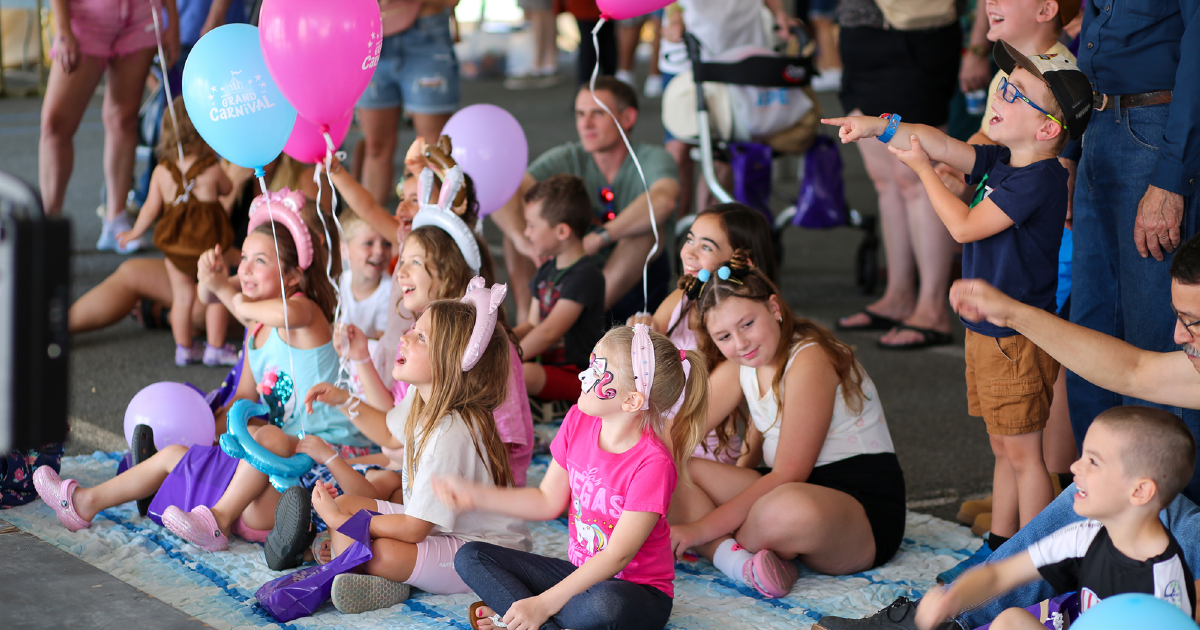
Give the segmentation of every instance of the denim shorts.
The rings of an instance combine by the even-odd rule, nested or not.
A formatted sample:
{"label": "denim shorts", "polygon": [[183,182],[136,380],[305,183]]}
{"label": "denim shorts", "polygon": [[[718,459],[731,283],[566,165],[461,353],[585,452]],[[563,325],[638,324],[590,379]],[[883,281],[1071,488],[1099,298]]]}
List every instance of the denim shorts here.
{"label": "denim shorts", "polygon": [[356,106],[363,109],[387,109],[402,106],[410,112],[420,114],[449,114],[457,109],[460,99],[459,64],[454,51],[448,12],[417,19],[409,29],[384,38],[379,62],[371,81]]}

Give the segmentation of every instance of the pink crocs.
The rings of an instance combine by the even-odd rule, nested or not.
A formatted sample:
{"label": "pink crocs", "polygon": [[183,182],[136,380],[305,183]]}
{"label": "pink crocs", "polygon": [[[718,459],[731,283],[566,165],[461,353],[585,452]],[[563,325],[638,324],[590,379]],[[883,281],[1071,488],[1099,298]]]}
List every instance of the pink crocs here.
{"label": "pink crocs", "polygon": [[783,560],[771,550],[763,549],[756,553],[751,560],[745,563],[743,570],[743,580],[767,598],[779,598],[787,595],[797,580],[799,572],[794,562]]}
{"label": "pink crocs", "polygon": [[252,542],[265,543],[270,530],[258,530],[248,527],[240,516],[231,527],[231,534],[236,535],[247,541]]}
{"label": "pink crocs", "polygon": [[184,512],[176,506],[167,506],[162,515],[162,523],[168,530],[194,545],[211,552],[223,551],[228,548],[229,541],[227,536],[221,532],[215,518],[209,509],[204,506],[197,506],[190,512]]}
{"label": "pink crocs", "polygon": [[49,466],[42,466],[35,471],[33,478],[35,487],[42,500],[54,510],[61,523],[70,531],[74,532],[89,527],[90,523],[79,516],[73,504],[73,494],[79,485],[77,481],[73,479],[62,480],[54,469]]}

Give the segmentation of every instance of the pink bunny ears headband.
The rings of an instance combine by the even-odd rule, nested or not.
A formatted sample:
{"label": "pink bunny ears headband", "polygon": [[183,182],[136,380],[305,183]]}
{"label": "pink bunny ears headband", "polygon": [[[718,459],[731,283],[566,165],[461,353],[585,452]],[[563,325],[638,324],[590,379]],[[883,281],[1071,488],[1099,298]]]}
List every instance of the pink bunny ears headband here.
{"label": "pink bunny ears headband", "polygon": [[300,210],[306,202],[306,196],[300,191],[291,191],[285,187],[278,191],[256,197],[251,205],[248,232],[263,224],[272,221],[280,223],[286,227],[291,234],[296,246],[301,270],[305,270],[312,264],[314,253],[311,235],[300,214]]}
{"label": "pink bunny ears headband", "polygon": [[456,165],[447,170],[437,203],[432,203],[432,187],[434,172],[426,167],[421,173],[418,180],[418,198],[424,200],[421,208],[414,217],[412,224],[413,229],[426,226],[435,226],[448,233],[454,240],[468,265],[474,273],[479,273],[481,265],[481,255],[477,241],[472,231],[458,215],[454,213],[450,205],[463,185],[464,177],[461,167]]}
{"label": "pink bunny ears headband", "polygon": [[489,342],[497,323],[498,309],[505,299],[507,288],[505,284],[496,284],[487,290],[485,280],[477,275],[469,283],[462,301],[476,305],[477,312],[472,334],[462,360],[462,368],[464,372],[471,370],[479,361]]}

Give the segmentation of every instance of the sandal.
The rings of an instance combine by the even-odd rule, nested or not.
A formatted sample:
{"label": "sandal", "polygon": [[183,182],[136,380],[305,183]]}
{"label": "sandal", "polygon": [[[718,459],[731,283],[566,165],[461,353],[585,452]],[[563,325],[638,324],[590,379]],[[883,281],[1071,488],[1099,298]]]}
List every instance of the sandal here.
{"label": "sandal", "polygon": [[280,571],[296,567],[302,562],[304,550],[308,549],[313,531],[311,524],[311,496],[302,486],[292,486],[285,491],[276,508],[274,527],[267,536],[264,547],[265,557],[269,568],[274,571]]}
{"label": "sandal", "polygon": [[[469,624],[472,630],[479,630],[478,624],[481,618],[477,614],[478,609],[486,606],[486,602],[478,601],[469,606],[468,617]],[[490,619],[495,627],[500,628],[505,628],[508,626],[502,620],[500,614],[494,614]]]}
{"label": "sandal", "polygon": [[169,307],[159,307],[153,300],[145,299],[140,299],[138,304],[129,315],[146,329],[170,329],[169,312]]}
{"label": "sandal", "polygon": [[917,327],[903,324],[898,324],[894,329],[898,331],[902,331],[906,330],[915,332],[921,335],[921,340],[910,343],[892,344],[884,343],[881,339],[878,343],[878,346],[883,349],[908,350],[951,344],[953,341],[951,334],[931,329]]}
{"label": "sandal", "polygon": [[309,549],[315,562],[319,565],[327,564],[328,560],[322,560],[322,550],[327,550],[331,560],[332,558],[331,536],[328,530],[318,533],[315,537]]}
{"label": "sandal", "polygon": [[[132,434],[131,455],[130,468],[137,466],[157,453],[154,441],[153,428],[145,423],[136,425]],[[157,491],[148,496],[136,500],[137,509],[140,515],[145,517]]]}
{"label": "sandal", "polygon": [[887,331],[903,324],[901,321],[878,315],[864,308],[858,312],[841,319],[848,319],[860,314],[865,315],[868,319],[868,323],[860,325],[842,325],[840,318],[835,326],[836,330],[841,331]]}

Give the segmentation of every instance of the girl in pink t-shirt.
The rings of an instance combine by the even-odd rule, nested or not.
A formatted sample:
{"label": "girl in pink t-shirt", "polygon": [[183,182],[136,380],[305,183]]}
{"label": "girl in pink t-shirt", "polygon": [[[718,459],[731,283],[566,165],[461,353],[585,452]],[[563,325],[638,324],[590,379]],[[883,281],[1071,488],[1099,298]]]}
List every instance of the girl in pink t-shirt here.
{"label": "girl in pink t-shirt", "polygon": [[[507,489],[482,485],[457,477],[434,479],[434,491],[455,511],[491,512],[535,520],[553,519],[569,509],[568,561],[506,549],[485,543],[467,543],[457,553],[454,565],[463,581],[484,599],[470,608],[468,616],[473,628],[489,629],[501,621],[511,628],[571,628],[577,630],[614,627],[654,630],[664,628],[670,615],[673,595],[674,561],[666,517],[678,474],[703,434],[708,394],[707,367],[698,353],[678,350],[666,337],[641,324],[611,330],[595,347],[589,368],[580,374],[584,389],[551,446],[553,459],[539,488]],[[678,402],[682,403],[668,434],[663,415]],[[690,377],[683,368],[685,359],[690,365]]]}

